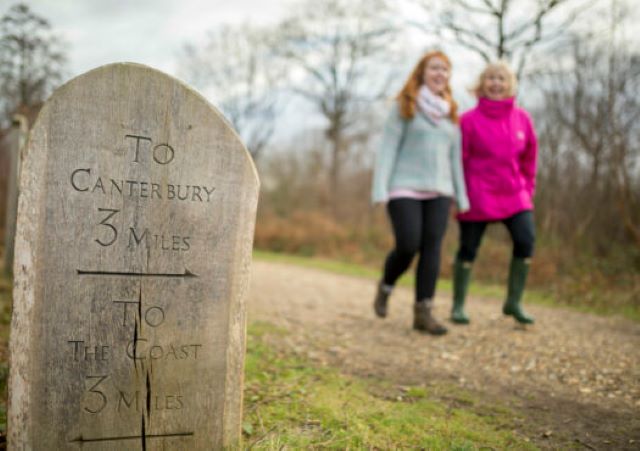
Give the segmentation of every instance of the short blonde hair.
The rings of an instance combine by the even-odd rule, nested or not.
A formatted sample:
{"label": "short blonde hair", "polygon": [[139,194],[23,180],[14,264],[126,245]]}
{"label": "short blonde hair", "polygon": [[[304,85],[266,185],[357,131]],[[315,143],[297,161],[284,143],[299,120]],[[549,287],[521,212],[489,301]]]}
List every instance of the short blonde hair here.
{"label": "short blonde hair", "polygon": [[472,87],[471,91],[477,98],[484,96],[483,87],[486,79],[490,73],[497,72],[503,73],[506,77],[508,85],[508,96],[511,97],[516,95],[517,89],[517,79],[515,74],[508,64],[508,63],[502,60],[499,60],[488,64],[481,73],[475,85]]}

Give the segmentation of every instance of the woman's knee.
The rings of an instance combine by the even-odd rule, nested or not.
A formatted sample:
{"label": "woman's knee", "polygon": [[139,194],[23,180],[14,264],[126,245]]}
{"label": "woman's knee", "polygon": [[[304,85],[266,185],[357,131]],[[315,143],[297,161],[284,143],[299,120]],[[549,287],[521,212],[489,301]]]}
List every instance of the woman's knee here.
{"label": "woman's knee", "polygon": [[487,223],[473,222],[459,222],[460,228],[459,248],[457,254],[457,259],[466,262],[472,262],[475,260],[484,232]]}
{"label": "woman's knee", "polygon": [[533,256],[535,244],[535,234],[533,231],[529,231],[529,232],[515,238],[513,242],[513,256],[519,258],[530,258]]}
{"label": "woman's knee", "polygon": [[439,231],[429,231],[423,235],[421,242],[421,249],[428,249],[432,248],[438,250],[442,245],[444,237],[444,233],[440,233]]}
{"label": "woman's knee", "polygon": [[472,262],[475,260],[477,253],[477,247],[473,247],[461,245],[457,253],[457,259],[464,262]]}
{"label": "woman's knee", "polygon": [[531,211],[526,211],[518,214],[507,220],[506,224],[510,232],[513,243],[513,256],[519,258],[529,258],[533,256],[535,241],[535,227],[533,219],[533,215]]}
{"label": "woman's knee", "polygon": [[419,237],[407,236],[403,237],[397,237],[395,249],[396,253],[404,257],[412,257],[419,251],[420,245],[420,241]]}

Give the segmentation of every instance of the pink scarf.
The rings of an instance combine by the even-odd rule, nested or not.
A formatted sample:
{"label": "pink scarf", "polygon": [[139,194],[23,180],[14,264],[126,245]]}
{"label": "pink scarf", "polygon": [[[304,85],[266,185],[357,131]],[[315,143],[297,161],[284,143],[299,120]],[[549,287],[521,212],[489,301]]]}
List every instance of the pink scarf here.
{"label": "pink scarf", "polygon": [[419,89],[417,99],[417,105],[420,111],[434,122],[439,123],[443,118],[448,116],[450,112],[450,104],[443,98],[433,93],[426,85],[422,85]]}

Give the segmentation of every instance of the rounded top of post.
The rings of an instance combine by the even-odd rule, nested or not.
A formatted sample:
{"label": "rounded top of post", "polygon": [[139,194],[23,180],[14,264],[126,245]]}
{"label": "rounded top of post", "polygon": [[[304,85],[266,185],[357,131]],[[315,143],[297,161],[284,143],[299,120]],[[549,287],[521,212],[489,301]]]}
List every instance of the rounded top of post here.
{"label": "rounded top of post", "polygon": [[[131,62],[115,62],[92,69],[71,79],[56,89],[45,103],[34,123],[34,129],[38,123],[47,113],[49,105],[57,101],[59,97],[72,92],[78,85],[93,84],[103,78],[111,79],[112,83],[127,83],[133,85],[142,92],[150,97],[154,97],[154,90],[164,88],[172,91],[183,90],[190,97],[206,106],[217,120],[223,123],[242,149],[258,184],[259,180],[258,173],[252,158],[241,138],[228,120],[214,105],[199,92],[181,80],[152,67],[143,64]],[[148,83],[143,83],[146,77]],[[167,104],[167,108],[172,106]]]}

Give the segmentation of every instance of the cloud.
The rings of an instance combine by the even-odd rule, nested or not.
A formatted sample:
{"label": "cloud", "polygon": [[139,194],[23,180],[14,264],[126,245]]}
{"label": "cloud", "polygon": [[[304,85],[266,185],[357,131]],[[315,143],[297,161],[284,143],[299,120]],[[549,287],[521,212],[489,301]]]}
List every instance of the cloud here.
{"label": "cloud", "polygon": [[71,75],[77,75],[98,66],[118,61],[133,61],[149,65],[170,73],[175,73],[175,58],[178,51],[186,42],[196,40],[209,29],[223,23],[239,23],[246,21],[261,23],[277,20],[285,10],[285,2],[281,0],[260,1],[254,0],[236,0],[232,2],[225,0],[138,0],[134,2],[126,0],[30,0],[26,2],[33,11],[49,20],[55,31],[61,35],[69,45],[68,51],[71,67]]}

